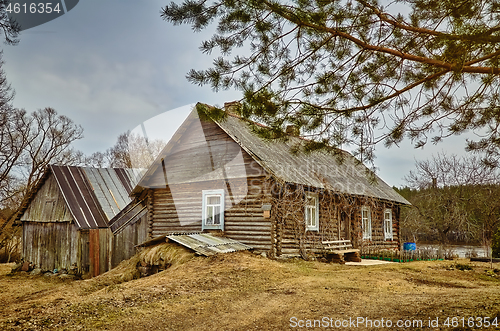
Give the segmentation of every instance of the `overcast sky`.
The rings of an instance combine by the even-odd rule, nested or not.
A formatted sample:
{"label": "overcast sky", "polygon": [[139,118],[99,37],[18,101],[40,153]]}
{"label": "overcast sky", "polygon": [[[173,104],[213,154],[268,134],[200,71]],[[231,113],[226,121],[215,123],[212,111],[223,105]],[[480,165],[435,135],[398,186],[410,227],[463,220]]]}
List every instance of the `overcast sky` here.
{"label": "overcast sky", "polygon": [[[182,120],[184,113],[173,109],[199,102],[215,105],[242,98],[238,91],[213,92],[208,86],[200,87],[188,83],[185,76],[190,68],[201,69],[210,66],[213,57],[201,53],[198,48],[202,40],[209,38],[209,33],[193,33],[189,26],[173,26],[160,18],[160,9],[170,2],[163,0],[133,1],[129,0],[83,0],[73,9],[57,19],[22,32],[18,46],[3,45],[6,75],[16,93],[13,106],[31,111],[49,106],[83,126],[85,137],[74,145],[87,154],[105,150],[114,144],[118,135],[168,111],[165,115],[156,118],[169,119],[165,126],[171,130],[172,124]],[[456,137],[436,146],[427,146],[422,150],[414,150],[407,141],[399,148],[394,147],[388,150],[382,146],[378,147],[376,165],[379,169],[378,174],[390,185],[400,186],[404,184],[403,178],[414,166],[414,161],[425,159],[442,150],[452,153],[464,154],[465,137]]]}

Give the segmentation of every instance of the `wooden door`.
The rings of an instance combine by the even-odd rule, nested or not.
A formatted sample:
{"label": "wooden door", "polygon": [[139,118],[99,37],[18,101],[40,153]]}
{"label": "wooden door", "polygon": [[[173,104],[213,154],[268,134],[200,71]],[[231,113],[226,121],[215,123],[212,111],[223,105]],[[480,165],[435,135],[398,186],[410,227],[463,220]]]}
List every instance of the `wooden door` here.
{"label": "wooden door", "polygon": [[350,221],[349,217],[346,212],[342,211],[340,212],[339,223],[339,228],[338,226],[339,232],[339,239],[342,240],[350,240],[350,229],[349,224],[350,226]]}
{"label": "wooden door", "polygon": [[100,273],[100,246],[99,233],[99,229],[90,229],[89,234],[89,249],[90,269],[90,273],[92,277],[98,276]]}

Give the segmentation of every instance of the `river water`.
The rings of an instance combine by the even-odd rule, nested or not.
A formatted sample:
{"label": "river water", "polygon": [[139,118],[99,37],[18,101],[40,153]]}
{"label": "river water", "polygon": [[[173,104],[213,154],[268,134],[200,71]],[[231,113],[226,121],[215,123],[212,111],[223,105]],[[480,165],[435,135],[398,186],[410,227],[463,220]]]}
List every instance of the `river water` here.
{"label": "river water", "polygon": [[[453,254],[458,256],[462,258],[473,257],[485,257],[489,256],[489,247],[487,248],[480,246],[455,245],[454,245],[446,246],[445,250],[449,251],[449,249],[453,250]],[[430,248],[435,250],[439,250],[440,246],[436,244],[417,244],[417,249],[422,248]]]}

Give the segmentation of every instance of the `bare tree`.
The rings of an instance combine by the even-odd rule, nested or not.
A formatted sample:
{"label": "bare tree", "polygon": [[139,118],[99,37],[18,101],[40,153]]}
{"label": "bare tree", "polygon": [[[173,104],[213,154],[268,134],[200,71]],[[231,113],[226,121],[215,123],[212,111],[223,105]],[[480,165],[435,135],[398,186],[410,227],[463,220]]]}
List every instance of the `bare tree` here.
{"label": "bare tree", "polygon": [[[0,263],[8,263],[15,260],[18,260],[20,256],[21,238],[20,233],[20,229],[17,227],[12,225],[12,223],[9,223],[0,235]],[[0,223],[7,221],[0,216]]]}
{"label": "bare tree", "polygon": [[0,118],[2,122],[0,128],[0,206],[18,206],[31,192],[43,174],[47,166],[52,163],[59,164],[75,164],[81,155],[70,147],[72,142],[83,137],[83,128],[77,125],[68,117],[60,115],[52,108],[44,108],[29,114],[24,110],[16,109],[8,109],[0,111]]}
{"label": "bare tree", "polygon": [[74,151],[70,146],[73,141],[82,138],[83,129],[68,118],[60,115],[52,108],[41,109],[29,114],[24,110],[15,109],[5,106],[0,112],[0,210],[4,211],[5,221],[0,222],[0,251],[3,250],[9,261],[15,255],[19,247],[20,237],[20,229],[12,226],[12,221],[20,211],[21,207],[33,193],[44,172],[49,164],[73,164],[78,162],[82,156],[82,152]]}
{"label": "bare tree", "polygon": [[414,191],[407,197],[416,209],[407,212],[403,222],[414,225],[420,223],[419,230],[430,232],[435,231],[440,241],[446,243],[451,235],[456,240],[473,240],[489,244],[493,234],[499,223],[500,201],[497,197],[500,192],[498,185],[500,181],[498,170],[485,164],[481,158],[473,156],[460,157],[443,153],[433,157],[429,160],[416,162],[416,170],[411,172],[405,179]]}
{"label": "bare tree", "polygon": [[166,144],[163,140],[157,139],[151,141],[142,136],[128,132],[118,135],[116,144],[106,151],[105,155],[95,155],[95,159],[101,158],[108,158],[109,166],[113,167],[130,168],[148,168],[153,162],[156,157],[161,151]]}
{"label": "bare tree", "polygon": [[468,209],[468,226],[471,232],[476,233],[478,241],[482,242],[485,247],[490,247],[495,233],[499,227],[500,223],[500,187],[497,183],[493,185],[483,185],[475,188],[474,194]]}
{"label": "bare tree", "polygon": [[95,152],[90,155],[91,156],[86,156],[83,158],[82,165],[91,167],[100,168],[104,168],[110,163],[109,160],[109,154],[106,152]]}
{"label": "bare tree", "polygon": [[432,186],[439,187],[467,185],[492,184],[498,183],[500,178],[497,170],[485,164],[481,158],[476,156],[470,156],[460,157],[453,154],[448,156],[445,152],[432,157],[430,160],[416,161],[416,171],[410,171],[409,175],[404,178],[412,188],[424,189]]}
{"label": "bare tree", "polygon": [[157,156],[162,150],[165,146],[166,142],[160,139],[151,140],[151,141],[142,136],[131,133],[128,138],[130,158],[133,168],[148,168],[153,162]]}
{"label": "bare tree", "polygon": [[128,168],[132,168],[132,164],[129,151],[128,141],[128,137],[130,133],[129,131],[126,132],[119,135],[115,144],[105,152],[108,154],[109,164],[111,167]]}

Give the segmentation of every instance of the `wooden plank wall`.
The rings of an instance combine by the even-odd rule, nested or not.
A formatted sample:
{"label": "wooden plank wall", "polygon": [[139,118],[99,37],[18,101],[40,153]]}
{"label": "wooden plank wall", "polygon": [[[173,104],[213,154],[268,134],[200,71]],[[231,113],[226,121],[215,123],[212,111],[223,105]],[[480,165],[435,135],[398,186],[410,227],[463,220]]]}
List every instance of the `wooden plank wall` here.
{"label": "wooden plank wall", "polygon": [[90,229],[89,232],[89,247],[90,273],[92,277],[99,275],[99,269],[100,255],[99,230],[97,229]]}
{"label": "wooden plank wall", "polygon": [[133,223],[129,224],[113,236],[111,250],[112,252],[111,257],[111,268],[115,267],[122,261],[130,258],[137,252],[137,248],[134,246],[141,244],[149,239],[148,232],[148,224],[147,213],[144,213],[142,217],[140,217]]}
{"label": "wooden plank wall", "polygon": [[68,222],[72,221],[72,217],[61,193],[58,187],[57,183],[53,174],[50,174],[46,181],[39,190],[22,217],[20,221],[53,222]]}
{"label": "wooden plank wall", "polygon": [[111,269],[111,257],[112,259],[111,252],[112,234],[110,228],[100,228],[96,229],[99,233],[99,274],[102,274],[106,272]]}
{"label": "wooden plank wall", "polygon": [[44,270],[63,269],[69,270],[72,264],[78,262],[78,232],[75,226],[68,222],[61,223],[31,222],[23,222],[23,257],[25,261],[32,262],[38,267]]}
{"label": "wooden plank wall", "polygon": [[111,241],[112,235],[110,229],[106,228],[101,228],[97,229],[90,229],[89,232],[89,271],[91,276],[94,277],[104,273],[111,268]]}
{"label": "wooden plank wall", "polygon": [[83,275],[90,272],[90,240],[89,230],[78,230],[78,238],[77,251],[78,249],[77,263],[78,273]]}

